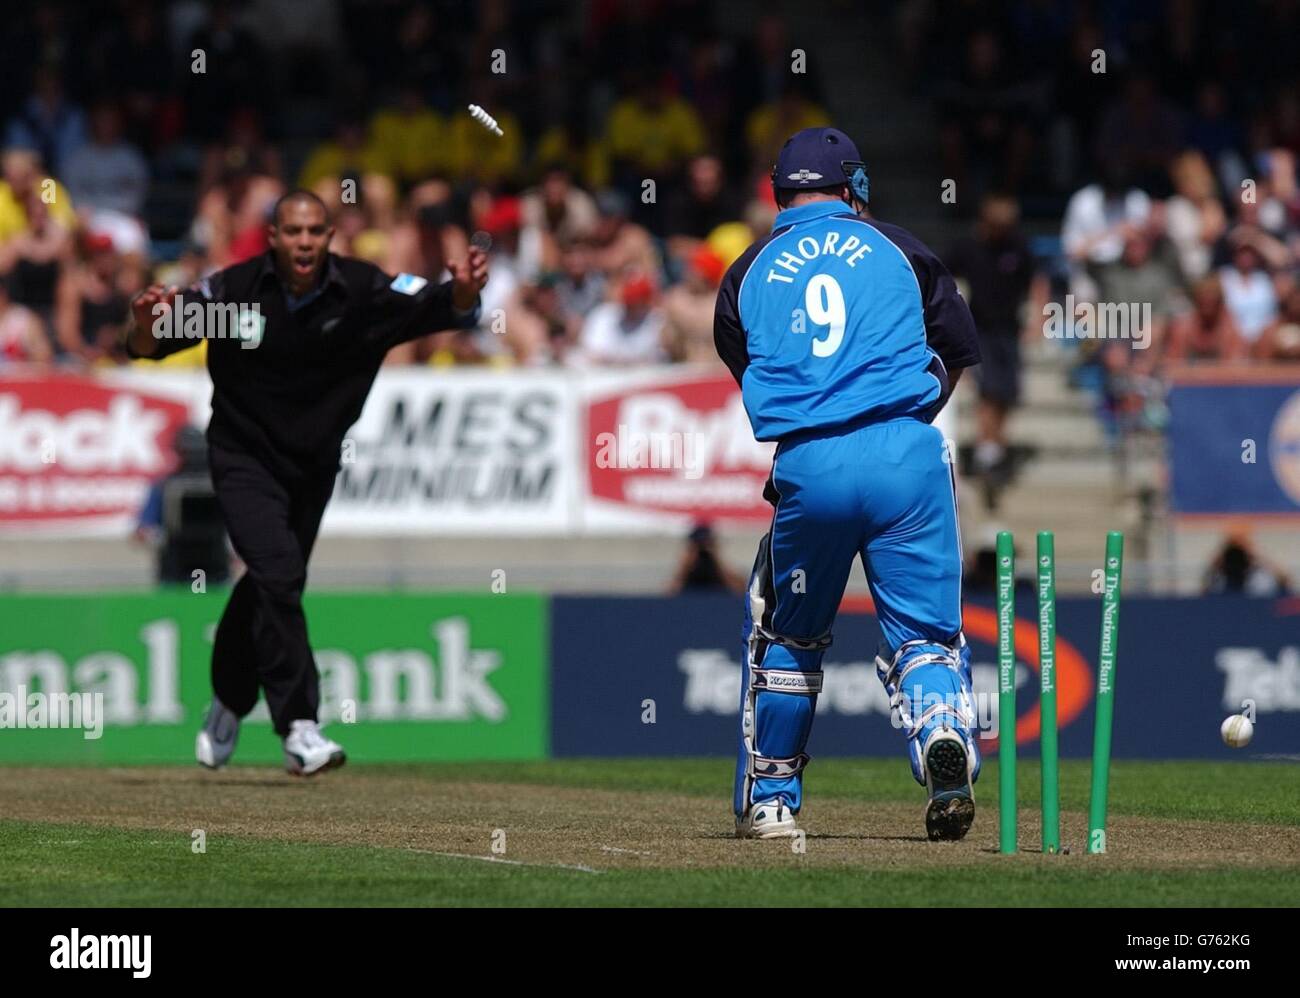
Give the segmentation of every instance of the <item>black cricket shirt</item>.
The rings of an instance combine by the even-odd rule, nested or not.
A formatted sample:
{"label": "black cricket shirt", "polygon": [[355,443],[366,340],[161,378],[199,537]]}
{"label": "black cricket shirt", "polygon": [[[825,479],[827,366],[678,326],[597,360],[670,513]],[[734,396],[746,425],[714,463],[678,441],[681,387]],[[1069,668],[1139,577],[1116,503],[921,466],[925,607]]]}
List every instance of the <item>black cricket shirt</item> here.
{"label": "black cricket shirt", "polygon": [[[292,308],[270,250],[262,255],[217,272],[182,292],[180,313],[173,316],[174,336],[160,339],[154,360],[196,345],[200,336],[208,340],[207,364],[213,384],[212,414],[207,433],[210,446],[256,455],[280,478],[297,479],[337,472],[343,437],[358,417],[387,351],[395,345],[440,330],[471,327],[477,322],[478,306],[467,314],[454,310],[451,281],[435,284],[406,273],[394,278],[369,262],[328,254],[321,284]],[[205,306],[201,318],[191,303]]]}

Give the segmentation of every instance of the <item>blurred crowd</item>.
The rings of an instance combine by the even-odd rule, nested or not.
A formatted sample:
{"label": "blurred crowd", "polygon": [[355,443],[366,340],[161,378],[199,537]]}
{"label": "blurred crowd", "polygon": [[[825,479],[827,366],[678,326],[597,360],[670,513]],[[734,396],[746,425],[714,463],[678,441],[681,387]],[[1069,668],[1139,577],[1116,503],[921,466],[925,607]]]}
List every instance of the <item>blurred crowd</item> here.
{"label": "blurred crowd", "polygon": [[[122,364],[117,335],[129,296],[152,279],[180,285],[263,251],[269,206],[292,186],[312,188],[334,209],[336,251],[436,280],[474,238],[490,246],[492,273],[478,330],[437,333],[393,352],[391,363],[599,365],[678,361],[717,363],[710,332],[714,292],[724,270],[775,216],[766,174],[781,141],[799,128],[830,123],[817,59],[792,72],[793,27],[775,8],[757,7],[743,36],[717,29],[715,4],[690,0],[441,0],[174,0],[127,0],[87,6],[56,0],[9,12],[0,49],[0,363]],[[1077,349],[1077,379],[1096,388],[1110,426],[1159,425],[1162,375],[1175,362],[1300,362],[1300,188],[1300,94],[1289,53],[1300,26],[1300,5],[1021,0],[995,6],[969,1],[900,0],[892,8],[904,81],[936,110],[941,167],[963,193],[952,214],[975,213],[969,238],[938,248],[963,283],[984,339],[980,421],[983,463],[999,463],[1004,416],[1019,398],[1020,342],[1043,333],[1043,305],[1052,300],[1072,305],[1062,346]],[[1149,304],[1149,338],[1070,337],[1095,302]],[[502,125],[499,138],[468,117],[466,104],[482,104]],[[1025,234],[1063,220],[1051,251]],[[167,362],[202,363],[201,349]]]}
{"label": "blurred crowd", "polygon": [[[780,142],[798,128],[828,123],[815,70],[791,74],[787,23],[775,13],[754,17],[748,37],[725,36],[713,27],[712,5],[680,0],[570,4],[552,0],[420,3],[407,0],[254,0],[223,2],[129,0],[90,6],[53,1],[9,12],[0,51],[0,363],[124,364],[117,337],[130,296],[153,279],[184,287],[209,272],[263,252],[269,208],[286,189],[307,186],[331,205],[336,226],[333,250],[436,281],[473,238],[490,246],[492,273],[478,330],[438,333],[394,351],[389,362],[596,365],[718,360],[712,346],[712,297],[725,269],[776,215],[765,177]],[[467,103],[485,106],[505,133],[499,138],[469,118]],[[168,358],[176,365],[203,363],[202,348]]]}
{"label": "blurred crowd", "polygon": [[983,193],[990,185],[1023,198],[1029,215],[1058,217],[1067,197],[1114,156],[1123,161],[1133,184],[1159,199],[1178,192],[1168,166],[1181,151],[1195,150],[1205,158],[1222,190],[1230,191],[1260,169],[1254,157],[1279,146],[1300,153],[1300,95],[1296,88],[1295,38],[1300,35],[1300,6],[1289,0],[1017,0],[997,5],[974,0],[902,0],[894,10],[902,64],[913,89],[933,99],[940,119],[944,174]]}
{"label": "blurred crowd", "polygon": [[1300,32],[1300,5],[1280,0],[1238,3],[1023,0],[996,6],[964,0],[905,0],[895,8],[895,27],[910,88],[930,100],[938,116],[941,169],[967,195],[953,208],[976,215],[971,236],[949,251],[949,266],[965,284],[984,344],[976,467],[985,472],[1006,468],[1005,419],[1020,397],[1021,342],[1047,338],[1072,359],[1074,381],[1096,392],[1099,413],[1112,439],[1164,426],[1168,375],[1175,366],[1202,363],[1300,364],[1300,199],[1295,158],[1300,154],[1300,84],[1293,47]]}

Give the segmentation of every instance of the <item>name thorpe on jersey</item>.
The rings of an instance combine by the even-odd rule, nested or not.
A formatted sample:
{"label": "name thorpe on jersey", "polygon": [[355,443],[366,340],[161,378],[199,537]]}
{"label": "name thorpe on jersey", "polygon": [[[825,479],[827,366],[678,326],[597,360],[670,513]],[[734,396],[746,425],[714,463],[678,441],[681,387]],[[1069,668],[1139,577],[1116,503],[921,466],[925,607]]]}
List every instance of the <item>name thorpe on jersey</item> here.
{"label": "name thorpe on jersey", "polygon": [[850,267],[855,267],[857,262],[873,250],[853,234],[846,237],[839,230],[828,230],[821,241],[810,236],[801,237],[796,244],[799,255],[786,251],[780,252],[767,276],[767,282],[793,283],[794,276],[778,273],[776,267],[784,268],[791,275],[797,275],[806,263],[823,256],[834,256],[843,260],[846,253],[852,253],[844,262]]}
{"label": "name thorpe on jersey", "polygon": [[[835,257],[852,268],[873,249],[855,235],[846,235],[832,228],[819,238],[804,235],[795,245],[798,254],[785,250],[778,254],[767,274],[766,283],[792,283],[806,264],[822,257]],[[828,357],[837,350],[842,340],[846,318],[846,307],[842,290],[836,280],[828,274],[820,273],[809,279],[805,294],[808,318],[815,324],[829,326],[829,333],[826,339],[813,339],[813,354],[819,357]]]}

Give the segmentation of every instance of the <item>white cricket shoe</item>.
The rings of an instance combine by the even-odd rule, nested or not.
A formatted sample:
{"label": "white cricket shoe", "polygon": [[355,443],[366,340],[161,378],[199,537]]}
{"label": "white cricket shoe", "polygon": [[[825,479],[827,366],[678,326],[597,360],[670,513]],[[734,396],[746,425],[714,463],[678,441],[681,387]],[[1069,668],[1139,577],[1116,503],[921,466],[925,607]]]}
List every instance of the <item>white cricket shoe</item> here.
{"label": "white cricket shoe", "polygon": [[227,764],[234,751],[239,733],[240,719],[214,696],[211,706],[203,726],[196,737],[195,748],[196,759],[203,766],[210,769],[218,769]]}
{"label": "white cricket shoe", "polygon": [[773,800],[752,804],[746,817],[736,817],[736,837],[741,838],[791,838],[796,836],[799,830],[794,813],[790,811],[784,799],[779,797]]}
{"label": "white cricket shoe", "polygon": [[286,770],[293,775],[309,776],[322,771],[342,766],[347,761],[343,748],[337,743],[323,736],[316,722],[308,720],[296,720],[291,722],[290,734],[283,740]]}

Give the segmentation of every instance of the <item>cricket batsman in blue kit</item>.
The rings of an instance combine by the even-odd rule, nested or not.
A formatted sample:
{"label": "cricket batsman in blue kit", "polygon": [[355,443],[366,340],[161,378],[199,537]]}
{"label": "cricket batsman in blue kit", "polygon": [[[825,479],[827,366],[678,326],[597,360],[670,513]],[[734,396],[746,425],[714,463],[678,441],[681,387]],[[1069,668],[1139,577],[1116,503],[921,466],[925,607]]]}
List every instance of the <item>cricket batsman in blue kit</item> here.
{"label": "cricket batsman in blue kit", "polygon": [[775,507],[770,530],[761,543],[747,593],[740,712],[740,743],[734,794],[737,836],[762,838],[795,836],[802,802],[802,777],[822,673],[821,663],[854,558],[861,557],[883,635],[876,667],[905,740],[914,777],[927,789],[926,826],[930,840],[960,840],[974,821],[973,786],[979,771],[968,649],[962,633],[960,537],[951,456],[932,420],[946,402],[963,369],[980,362],[974,319],[946,269],[930,250],[903,229],[864,217],[869,183],[858,151],[846,134],[833,128],[798,131],[782,148],[771,176],[779,211],[771,233],[751,246],[730,268],[720,287],[715,312],[715,345],[739,384],[756,439],[778,441],[765,496]]}

